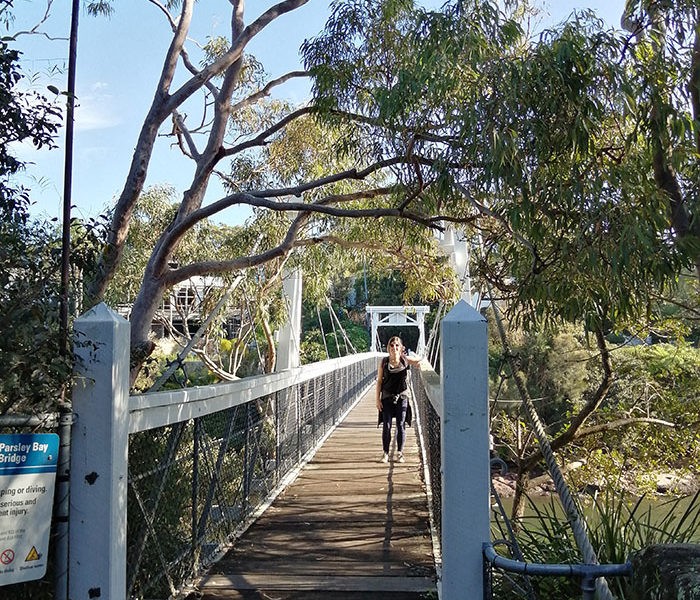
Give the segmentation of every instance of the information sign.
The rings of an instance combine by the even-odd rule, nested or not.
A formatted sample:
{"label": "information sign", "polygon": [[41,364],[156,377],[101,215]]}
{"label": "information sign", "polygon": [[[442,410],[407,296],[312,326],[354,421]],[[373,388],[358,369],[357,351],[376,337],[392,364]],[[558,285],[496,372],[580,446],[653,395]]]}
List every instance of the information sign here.
{"label": "information sign", "polygon": [[44,576],[46,570],[56,471],[57,467],[59,438],[57,434],[10,434],[0,436],[0,586],[38,579]]}

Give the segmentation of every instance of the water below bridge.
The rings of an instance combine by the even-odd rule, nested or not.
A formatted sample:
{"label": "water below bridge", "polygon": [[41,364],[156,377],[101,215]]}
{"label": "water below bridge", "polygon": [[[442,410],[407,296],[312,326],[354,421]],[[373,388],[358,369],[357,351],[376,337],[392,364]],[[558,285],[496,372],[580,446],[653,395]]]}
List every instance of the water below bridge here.
{"label": "water below bridge", "polygon": [[381,431],[378,427],[373,387],[349,413],[294,481],[244,534],[198,584],[197,591],[188,598],[245,600],[271,598],[282,600],[410,600],[437,598],[435,569],[426,494],[416,432],[408,427],[404,462],[381,463]]}

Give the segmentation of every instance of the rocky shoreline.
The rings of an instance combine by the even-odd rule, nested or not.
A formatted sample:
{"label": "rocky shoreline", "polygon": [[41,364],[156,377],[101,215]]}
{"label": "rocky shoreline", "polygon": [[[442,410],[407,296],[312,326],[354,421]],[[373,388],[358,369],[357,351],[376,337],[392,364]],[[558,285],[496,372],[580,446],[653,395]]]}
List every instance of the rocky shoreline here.
{"label": "rocky shoreline", "polygon": [[[694,494],[700,490],[700,474],[692,474],[668,471],[655,474],[656,484],[655,495],[662,496],[686,496]],[[531,479],[528,494],[532,496],[550,496],[557,493],[553,480],[547,475],[540,475]],[[494,475],[492,479],[494,487],[501,497],[509,498],[514,496],[516,476],[513,472],[502,475]],[[578,493],[586,493],[592,496],[596,496],[604,491],[601,483],[593,482],[586,485],[583,489],[577,490]],[[634,496],[644,493],[632,481],[632,477],[623,484],[623,490],[615,491],[624,491]]]}

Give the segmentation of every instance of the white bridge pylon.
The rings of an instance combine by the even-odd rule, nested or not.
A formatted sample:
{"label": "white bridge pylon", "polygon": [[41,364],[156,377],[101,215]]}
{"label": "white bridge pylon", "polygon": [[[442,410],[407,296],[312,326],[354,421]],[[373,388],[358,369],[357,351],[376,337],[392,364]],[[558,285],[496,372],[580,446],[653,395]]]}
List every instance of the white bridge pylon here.
{"label": "white bridge pylon", "polygon": [[438,238],[438,242],[441,249],[448,255],[450,263],[457,275],[462,285],[462,291],[461,298],[474,307],[478,308],[478,295],[473,294],[472,290],[469,263],[470,259],[470,252],[464,232],[451,226],[447,226],[445,230]]}
{"label": "white bridge pylon", "polygon": [[371,317],[371,351],[384,351],[384,349],[376,347],[378,338],[377,333],[379,327],[386,326],[416,326],[419,330],[419,335],[418,346],[415,351],[419,356],[423,356],[425,351],[425,340],[424,317],[431,309],[427,306],[371,306],[367,305],[365,310]]}

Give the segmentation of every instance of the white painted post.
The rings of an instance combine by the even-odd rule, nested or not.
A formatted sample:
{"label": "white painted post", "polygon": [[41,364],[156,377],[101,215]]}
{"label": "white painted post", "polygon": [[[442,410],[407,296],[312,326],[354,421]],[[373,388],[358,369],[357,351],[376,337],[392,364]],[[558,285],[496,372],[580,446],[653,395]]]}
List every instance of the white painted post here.
{"label": "white painted post", "polygon": [[378,325],[378,313],[372,310],[371,315],[371,340],[370,351],[374,352],[378,352],[384,350],[378,347],[377,339]]}
{"label": "white painted post", "polygon": [[470,273],[469,256],[469,248],[462,232],[459,238],[455,242],[452,257],[456,270],[462,282],[462,291],[461,298],[474,307]]}
{"label": "white painted post", "polygon": [[488,395],[487,327],[485,318],[462,299],[446,316],[442,323],[441,348],[441,373],[443,396],[443,406],[441,426],[442,516],[442,553],[441,600],[452,600],[468,598],[483,599],[483,565],[482,544],[490,539],[489,516],[490,489]]}
{"label": "white painted post", "polygon": [[472,292],[469,261],[470,262],[469,249],[464,232],[461,230],[455,230],[452,226],[448,226],[445,231],[442,239],[439,244],[443,251],[449,256],[449,260],[457,275],[462,283],[462,291],[461,298],[474,307],[478,301],[478,296]]}
{"label": "white painted post", "polygon": [[425,352],[425,344],[426,346],[424,321],[425,313],[419,310],[417,313],[417,323],[419,330],[419,338],[417,346],[416,353],[420,356],[424,356]]}
{"label": "white painted post", "polygon": [[288,312],[288,320],[280,330],[276,371],[281,371],[300,366],[300,340],[302,301],[302,269],[297,269],[292,272],[287,272],[283,278],[283,291],[287,302]]}
{"label": "white painted post", "polygon": [[128,322],[101,303],[75,321],[76,382],[73,398],[75,421],[73,425],[70,474],[69,559],[69,599],[76,600],[99,598],[106,600],[126,599],[126,539],[127,517],[129,352],[129,331]]}
{"label": "white painted post", "polygon": [[440,246],[451,247],[454,243],[454,229],[450,224],[444,230],[442,239],[440,241]]}

